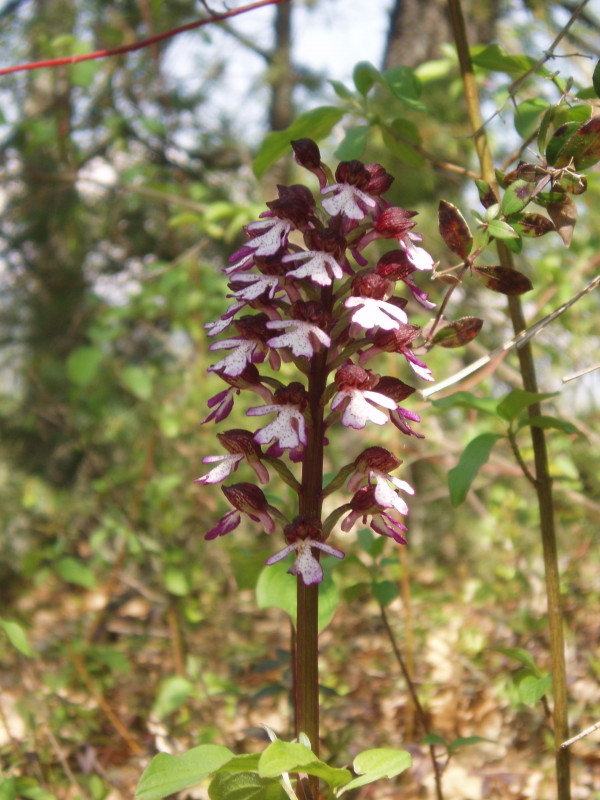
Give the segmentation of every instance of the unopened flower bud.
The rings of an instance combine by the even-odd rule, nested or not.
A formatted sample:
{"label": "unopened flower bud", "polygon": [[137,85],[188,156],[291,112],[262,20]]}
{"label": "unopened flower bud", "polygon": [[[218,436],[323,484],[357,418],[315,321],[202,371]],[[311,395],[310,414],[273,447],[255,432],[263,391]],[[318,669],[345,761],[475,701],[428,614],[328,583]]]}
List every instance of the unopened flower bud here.
{"label": "unopened flower bud", "polygon": [[397,457],[385,448],[378,446],[372,446],[365,449],[355,460],[354,464],[357,470],[366,473],[370,470],[376,470],[383,473],[388,473],[392,471],[402,464],[402,460]]}
{"label": "unopened flower bud", "polygon": [[370,180],[365,190],[369,195],[376,196],[380,196],[386,192],[390,187],[394,179],[380,164],[373,163],[365,166],[370,175]]}
{"label": "unopened flower bud", "polygon": [[379,260],[376,268],[377,274],[391,281],[403,280],[417,270],[411,262],[405,250],[401,249],[395,249],[384,254]]}
{"label": "unopened flower bud", "polygon": [[319,148],[315,142],[308,138],[303,138],[291,141],[291,145],[293,149],[296,162],[301,166],[309,170],[315,170],[319,168],[321,164],[321,158]]}
{"label": "unopened flower bud", "polygon": [[410,230],[415,227],[415,223],[411,219],[414,213],[398,207],[392,207],[383,211],[375,223],[375,230],[381,235],[387,238],[403,237]]}

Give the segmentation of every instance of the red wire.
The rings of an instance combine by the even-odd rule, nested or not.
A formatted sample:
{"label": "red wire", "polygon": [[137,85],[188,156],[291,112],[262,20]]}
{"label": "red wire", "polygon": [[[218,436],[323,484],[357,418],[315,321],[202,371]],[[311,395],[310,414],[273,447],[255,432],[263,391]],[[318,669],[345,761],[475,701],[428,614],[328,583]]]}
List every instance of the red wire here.
{"label": "red wire", "polygon": [[278,4],[283,2],[287,2],[291,0],[258,0],[252,4],[224,12],[218,15],[190,23],[136,42],[111,49],[97,51],[89,53],[23,64],[0,69],[0,76],[17,72],[57,66],[74,64],[84,61],[132,52],[172,37],[180,33],[198,28],[209,23],[216,22],[265,6]]}

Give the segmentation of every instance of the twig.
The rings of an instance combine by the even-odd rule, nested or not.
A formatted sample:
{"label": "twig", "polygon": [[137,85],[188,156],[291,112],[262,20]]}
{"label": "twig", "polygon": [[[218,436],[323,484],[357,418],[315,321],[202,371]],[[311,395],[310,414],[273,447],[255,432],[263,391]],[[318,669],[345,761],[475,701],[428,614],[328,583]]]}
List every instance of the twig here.
{"label": "twig", "polygon": [[559,32],[550,46],[536,62],[522,75],[509,86],[507,96],[500,108],[495,111],[481,126],[482,129],[493,119],[498,115],[508,100],[513,100],[519,87],[533,74],[549,60],[554,57],[554,51],[571,27],[589,0],[582,0],[572,13],[571,17],[566,24]]}
{"label": "twig", "polygon": [[71,56],[23,64],[0,69],[0,76],[18,72],[67,65],[71,65],[85,61],[130,53],[150,46],[173,37],[181,33],[196,29],[212,22],[217,22],[266,6],[279,4],[290,0],[256,0],[258,1],[236,9],[232,9],[204,19],[195,21],[159,34],[119,47],[82,54],[75,54]]}
{"label": "twig", "polygon": [[519,78],[513,82],[509,88],[509,96],[514,97],[517,90],[528,77],[534,73],[548,60],[553,57],[554,51],[574,23],[581,12],[590,0],[582,0],[572,13],[570,18],[566,24],[559,32],[550,46],[530,69]]}
{"label": "twig", "polygon": [[577,735],[569,739],[561,744],[561,748],[566,748],[597,730],[600,729],[600,722],[597,722]]}
{"label": "twig", "polygon": [[592,372],[596,370],[600,369],[600,363],[584,369],[583,369],[571,374],[566,376],[561,379],[563,383],[570,381],[583,376]]}
{"label": "twig", "polygon": [[117,732],[124,740],[134,755],[142,755],[145,751],[132,736],[105,698],[96,688],[85,666],[83,659],[80,654],[68,647],[69,656],[79,676],[105,715],[109,720]]}
{"label": "twig", "polygon": [[600,283],[600,275],[598,275],[579,292],[545,317],[510,339],[497,348],[449,378],[438,383],[434,386],[421,391],[421,397],[427,398],[454,385],[486,365],[499,355],[505,353],[515,347],[520,348],[583,297],[595,289]]}
{"label": "twig", "polygon": [[[383,605],[379,604],[381,617],[392,646],[395,656],[407,685],[419,720],[424,730],[427,735],[431,732],[428,720],[423,708],[420,702],[413,682],[405,664],[390,625]],[[440,765],[435,756],[434,744],[429,744],[430,755],[434,771],[437,800],[443,800],[442,785],[442,772]]]}

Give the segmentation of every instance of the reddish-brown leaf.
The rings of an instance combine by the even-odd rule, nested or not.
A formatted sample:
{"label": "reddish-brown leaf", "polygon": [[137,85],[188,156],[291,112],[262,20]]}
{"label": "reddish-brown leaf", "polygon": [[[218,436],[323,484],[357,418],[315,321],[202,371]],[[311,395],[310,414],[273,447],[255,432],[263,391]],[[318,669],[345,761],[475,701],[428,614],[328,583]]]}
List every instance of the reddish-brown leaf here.
{"label": "reddish-brown leaf", "polygon": [[570,173],[565,173],[560,180],[560,186],[571,194],[576,195],[583,194],[587,189],[587,178],[583,175],[578,175]]}
{"label": "reddish-brown leaf", "polygon": [[567,166],[572,162],[575,170],[580,171],[593,165],[600,160],[600,117],[593,117],[575,132],[558,154],[555,165],[559,169]]}
{"label": "reddish-brown leaf", "polygon": [[518,233],[524,236],[539,237],[556,229],[552,221],[543,215],[536,213],[525,213],[517,220],[512,221],[513,226]]}
{"label": "reddish-brown leaf", "polygon": [[555,225],[558,232],[566,246],[569,247],[573,235],[573,231],[577,218],[577,206],[570,196],[565,195],[560,203],[547,205],[547,209],[548,213]]}
{"label": "reddish-brown leaf", "polygon": [[445,325],[442,329],[437,331],[432,340],[432,343],[447,348],[454,348],[462,346],[466,344],[477,336],[480,331],[483,324],[483,320],[476,317],[465,317]]}
{"label": "reddish-brown leaf", "polygon": [[458,209],[452,204],[442,199],[439,204],[438,213],[438,220],[440,233],[444,241],[450,250],[461,258],[466,259],[471,249],[473,241],[473,237],[469,228],[464,218]]}
{"label": "reddish-brown leaf", "polygon": [[489,185],[489,184],[481,180],[476,180],[476,185],[478,190],[481,203],[486,209],[498,202],[498,198],[495,193]]}
{"label": "reddish-brown leaf", "polygon": [[494,291],[508,295],[520,295],[532,289],[531,281],[525,275],[514,269],[502,266],[494,266],[490,267],[473,267],[473,270],[486,287]]}
{"label": "reddish-brown leaf", "polygon": [[555,166],[558,158],[565,148],[570,139],[580,126],[578,122],[570,121],[563,124],[557,128],[552,136],[549,140],[546,149],[546,160],[549,165]]}

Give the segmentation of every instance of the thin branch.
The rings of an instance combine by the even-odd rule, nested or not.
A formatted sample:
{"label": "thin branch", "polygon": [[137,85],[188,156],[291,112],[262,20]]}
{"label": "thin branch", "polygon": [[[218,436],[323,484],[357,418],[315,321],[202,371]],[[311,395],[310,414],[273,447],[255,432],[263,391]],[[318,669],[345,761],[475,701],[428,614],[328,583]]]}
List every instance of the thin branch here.
{"label": "thin branch", "polygon": [[529,76],[533,74],[548,60],[554,57],[554,51],[560,42],[565,36],[587,4],[590,0],[582,0],[573,11],[570,18],[566,24],[559,32],[550,46],[532,66],[531,68],[511,84],[509,88],[509,96],[514,97],[518,88],[522,85]]}
{"label": "thin branch", "polygon": [[570,374],[566,376],[561,379],[563,383],[570,381],[588,374],[596,370],[600,369],[600,363],[594,365]]}
{"label": "thin branch", "polygon": [[561,744],[561,748],[565,748],[587,736],[600,728],[600,722],[598,722],[583,731],[579,734],[569,739]]}
{"label": "thin branch", "polygon": [[544,318],[518,334],[488,354],[444,381],[437,383],[434,387],[420,391],[422,398],[427,398],[454,385],[486,365],[499,355],[515,347],[520,348],[583,297],[595,289],[600,283],[600,275],[598,275],[579,292]]}
{"label": "thin branch", "polygon": [[[431,731],[427,717],[417,695],[415,687],[396,641],[396,639],[390,625],[383,605],[379,604],[381,617],[383,622],[395,656],[405,680],[420,722],[426,734],[429,735]],[[442,783],[441,779],[442,775],[442,771],[439,763],[435,756],[434,744],[429,744],[429,749],[435,777],[436,792],[437,800],[443,800]]]}
{"label": "thin branch", "polygon": [[566,25],[561,29],[548,49],[544,51],[541,57],[522,75],[509,86],[507,96],[501,106],[482,124],[481,128],[483,128],[500,113],[505,104],[510,100],[514,100],[517,91],[524,82],[550,59],[555,58],[554,51],[560,42],[564,37],[572,26],[589,0],[582,0],[574,10]]}
{"label": "thin branch", "polygon": [[266,6],[280,4],[291,0],[256,0],[258,1],[236,9],[229,10],[211,17],[189,23],[159,34],[125,45],[114,48],[42,61],[23,64],[0,69],[0,76],[18,72],[67,65],[72,65],[80,62],[124,54],[137,51],[173,37],[181,33],[196,29],[210,23],[217,22]]}

